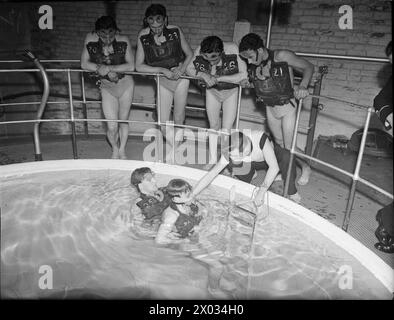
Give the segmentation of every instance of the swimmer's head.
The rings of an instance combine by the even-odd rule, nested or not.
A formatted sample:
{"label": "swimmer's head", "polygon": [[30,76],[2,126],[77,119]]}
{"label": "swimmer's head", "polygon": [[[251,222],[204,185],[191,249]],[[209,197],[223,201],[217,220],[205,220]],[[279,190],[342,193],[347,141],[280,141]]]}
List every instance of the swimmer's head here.
{"label": "swimmer's head", "polygon": [[236,131],[232,133],[231,134],[229,140],[229,152],[231,159],[235,162],[239,162],[243,160],[243,158],[250,155],[252,150],[252,143],[249,137],[248,137],[243,133],[240,131]]}
{"label": "swimmer's head", "polygon": [[148,193],[153,193],[157,191],[158,187],[156,182],[155,175],[150,168],[146,167],[142,167],[136,169],[132,172],[130,182],[131,180],[131,185],[133,185],[139,192]]}
{"label": "swimmer's head", "polygon": [[115,38],[116,32],[121,30],[117,27],[117,25],[115,19],[114,19],[110,16],[101,16],[100,18],[96,20],[95,25],[95,32],[96,32],[98,36],[104,44],[108,45],[113,42]]}
{"label": "swimmer's head", "polygon": [[190,184],[186,181],[182,179],[172,179],[168,184],[166,189],[168,194],[173,198],[178,197],[180,198],[184,196],[189,196],[192,190],[192,188]]}
{"label": "swimmer's head", "polygon": [[205,38],[204,38],[200,45],[200,53],[204,59],[208,61],[211,65],[215,65],[220,62],[224,49],[223,41],[218,37],[216,36],[209,36]]}
{"label": "swimmer's head", "polygon": [[248,64],[259,65],[263,62],[263,52],[265,48],[263,39],[258,35],[254,33],[249,33],[242,38],[239,45],[239,53],[240,57],[247,61]]}
{"label": "swimmer's head", "polygon": [[168,24],[168,19],[166,11],[166,9],[163,5],[159,4],[152,4],[146,9],[145,14],[145,16],[143,21],[144,27],[149,27],[154,34],[159,35],[162,33],[164,26]]}

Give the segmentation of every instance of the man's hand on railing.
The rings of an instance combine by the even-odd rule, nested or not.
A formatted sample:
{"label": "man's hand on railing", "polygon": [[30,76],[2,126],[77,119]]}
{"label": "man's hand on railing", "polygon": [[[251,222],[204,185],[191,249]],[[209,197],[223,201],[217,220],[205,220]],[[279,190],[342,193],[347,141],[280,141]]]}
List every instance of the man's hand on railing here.
{"label": "man's hand on railing", "polygon": [[178,67],[173,67],[171,70],[173,74],[173,78],[174,80],[178,80],[184,73],[184,71],[181,66],[176,66]]}
{"label": "man's hand on railing", "polygon": [[201,79],[203,79],[205,83],[207,88],[210,88],[214,86],[218,83],[217,79],[213,76],[206,73],[202,73],[198,75]]}
{"label": "man's hand on railing", "polygon": [[296,99],[302,99],[308,96],[309,94],[309,92],[307,88],[303,86],[300,86],[296,89],[294,89],[294,95]]}
{"label": "man's hand on railing", "polygon": [[110,81],[116,83],[119,81],[119,78],[117,73],[112,71],[110,71],[107,75]]}
{"label": "man's hand on railing", "polygon": [[164,76],[169,79],[172,80],[174,79],[174,74],[171,70],[164,68],[162,68],[161,73],[163,73]]}
{"label": "man's hand on railing", "polygon": [[242,88],[252,88],[252,84],[250,83],[248,79],[245,79],[241,80],[240,84]]}
{"label": "man's hand on railing", "polygon": [[96,71],[99,75],[104,77],[105,76],[110,72],[110,70],[109,66],[105,65],[99,65]]}

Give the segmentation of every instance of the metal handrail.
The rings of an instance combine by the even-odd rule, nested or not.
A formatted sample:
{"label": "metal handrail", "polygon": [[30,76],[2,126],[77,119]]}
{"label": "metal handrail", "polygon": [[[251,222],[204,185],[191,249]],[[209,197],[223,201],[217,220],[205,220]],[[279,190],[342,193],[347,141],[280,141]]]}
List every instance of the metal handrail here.
{"label": "metal handrail", "polygon": [[[37,111],[37,119],[40,120],[44,112],[49,95],[49,82],[48,77],[44,68],[37,57],[30,51],[26,50],[26,54],[33,62],[38,68],[41,74],[43,81],[44,87],[40,105]],[[34,125],[34,129],[33,134],[34,138],[35,158],[36,161],[42,161],[42,156],[40,148],[39,133],[39,128],[40,122],[36,122]]]}
{"label": "metal handrail", "polygon": [[352,178],[352,183],[349,197],[347,201],[346,211],[342,225],[342,229],[347,232],[350,220],[350,217],[354,201],[357,183],[359,181],[379,192],[382,193],[392,199],[394,199],[394,196],[364,179],[360,178],[359,174],[361,166],[366,140],[371,115],[373,111],[372,107],[368,107],[367,112],[367,116],[364,127],[355,169],[353,175],[333,165],[320,160],[314,157],[308,156],[302,153],[296,152],[297,133],[299,124],[302,102],[300,98],[297,108],[296,122],[294,127],[293,136],[290,152],[290,159],[284,189],[284,196],[287,197],[288,193],[291,172],[295,156],[296,155],[300,157],[315,161],[323,165],[348,176]]}

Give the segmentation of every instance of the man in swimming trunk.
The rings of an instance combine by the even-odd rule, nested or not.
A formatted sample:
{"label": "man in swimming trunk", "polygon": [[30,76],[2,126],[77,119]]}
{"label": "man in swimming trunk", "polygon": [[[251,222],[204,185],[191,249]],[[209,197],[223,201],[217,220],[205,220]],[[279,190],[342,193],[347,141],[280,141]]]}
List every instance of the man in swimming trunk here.
{"label": "man in swimming trunk", "polygon": [[[247,70],[245,62],[238,55],[238,47],[235,43],[227,42],[224,43],[218,36],[209,36],[204,38],[200,45],[196,48],[193,59],[187,68],[188,75],[195,77],[199,77],[204,81],[199,81],[206,90],[206,109],[211,129],[217,130],[228,131],[232,128],[237,114],[238,90],[238,85],[243,79],[247,79]],[[217,146],[218,134],[209,133],[209,163],[214,165],[217,161]],[[220,110],[223,109],[222,118],[220,120]]]}
{"label": "man in swimming trunk", "polygon": [[[81,57],[81,68],[86,70],[93,71],[101,92],[103,113],[107,120],[128,120],[133,97],[134,83],[132,76],[124,74],[121,72],[134,71],[134,58],[131,51],[131,46],[127,36],[119,35],[119,30],[114,19],[109,16],[102,16],[95,22],[95,31],[88,33],[85,39],[84,48]],[[107,138],[112,148],[112,159],[127,159],[125,149],[128,138],[129,128],[129,123],[107,122]]]}
{"label": "man in swimming trunk", "polygon": [[[286,178],[290,159],[290,152],[270,140],[270,139],[264,131],[255,131],[245,130],[244,132],[238,131],[233,132],[230,136],[228,148],[223,150],[220,160],[204,177],[200,179],[194,187],[190,197],[191,199],[198,194],[209,185],[222,170],[228,166],[232,171],[233,176],[243,181],[250,183],[256,174],[256,170],[263,169],[267,170],[264,180],[262,184],[254,195],[254,200],[257,206],[262,206],[265,194],[274,181],[279,171]],[[294,163],[293,165],[290,177],[288,194],[290,199],[298,203],[302,200],[297,191],[295,183],[296,173]]]}
{"label": "man in swimming trunk", "polygon": [[[244,87],[251,87],[252,82],[257,97],[257,101],[263,102],[266,107],[267,120],[270,132],[272,133],[276,143],[285,148],[290,150],[293,137],[293,132],[296,119],[296,99],[305,98],[309,93],[307,88],[313,75],[314,68],[312,64],[306,60],[295,55],[292,51],[286,50],[271,50],[266,48],[263,41],[260,36],[254,33],[249,33],[242,38],[239,47],[240,56],[247,61],[249,69],[249,79],[242,82]],[[310,167],[304,160],[298,159],[302,168],[302,173],[298,181],[299,185],[304,185],[308,183],[311,170]],[[293,88],[293,69],[302,73],[302,80],[297,88]]]}
{"label": "man in swimming trunk", "polygon": [[[375,244],[375,248],[386,253],[394,253],[394,225],[393,221],[394,216],[393,207],[393,202],[380,210],[379,210],[376,216],[376,220],[378,221],[379,225],[375,232],[376,237],[378,238],[379,242]],[[374,99],[373,105],[378,116],[386,130],[393,137],[393,110],[392,87],[392,74],[386,84]],[[390,41],[386,48],[386,54],[389,58],[392,65],[392,42]]]}
{"label": "man in swimming trunk", "polygon": [[[175,124],[183,125],[185,118],[185,110],[189,86],[189,79],[179,78],[185,74],[186,68],[194,55],[182,32],[178,26],[168,24],[168,19],[165,6],[159,4],[152,4],[146,9],[144,21],[144,27],[138,34],[136,58],[136,70],[140,72],[161,73],[165,76],[160,78],[160,123],[169,122],[172,104],[174,103],[174,109],[173,116]],[[174,129],[169,125],[166,130],[162,127],[163,134],[167,134],[167,142],[171,148],[176,147],[183,139],[183,129]],[[175,146],[172,145],[175,138]],[[166,154],[171,154],[171,150]]]}

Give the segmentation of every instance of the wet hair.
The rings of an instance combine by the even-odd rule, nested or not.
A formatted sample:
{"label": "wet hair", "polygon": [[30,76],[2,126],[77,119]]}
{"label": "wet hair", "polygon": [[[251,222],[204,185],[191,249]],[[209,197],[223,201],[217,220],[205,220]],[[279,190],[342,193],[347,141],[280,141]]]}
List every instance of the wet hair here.
{"label": "wet hair", "polygon": [[145,14],[145,18],[146,18],[150,16],[160,15],[164,17],[166,17],[167,16],[166,9],[163,5],[159,4],[152,4],[146,9]]}
{"label": "wet hair", "polygon": [[254,33],[249,33],[242,38],[239,45],[239,52],[250,50],[252,50],[256,51],[260,48],[264,48],[264,42],[262,38],[258,35]]}
{"label": "wet hair", "polygon": [[150,173],[153,174],[152,170],[148,167],[143,167],[135,169],[133,172],[132,172],[130,180],[131,184],[132,185],[136,187],[139,191],[139,189],[138,185],[141,183],[144,178],[146,174]]}
{"label": "wet hair", "polygon": [[208,53],[219,52],[219,53],[223,52],[224,48],[223,47],[223,42],[219,37],[215,36],[208,36],[202,40],[200,47],[200,53]]}
{"label": "wet hair", "polygon": [[392,54],[392,41],[390,41],[387,46],[386,45],[385,52],[387,57],[391,55],[389,54]]}
{"label": "wet hair", "polygon": [[168,184],[166,188],[166,190],[171,197],[179,196],[183,193],[186,193],[191,191],[192,189],[191,185],[186,181],[182,179],[172,179]]}
{"label": "wet hair", "polygon": [[247,141],[251,142],[249,138],[250,137],[248,137],[240,131],[236,131],[232,133],[231,134],[229,138],[229,150],[230,152],[234,150],[234,149],[238,149],[240,153],[243,153],[247,145]]}
{"label": "wet hair", "polygon": [[121,31],[120,30],[117,26],[116,22],[114,18],[110,16],[102,16],[96,20],[95,25],[95,31],[111,29],[113,29],[117,31]]}

